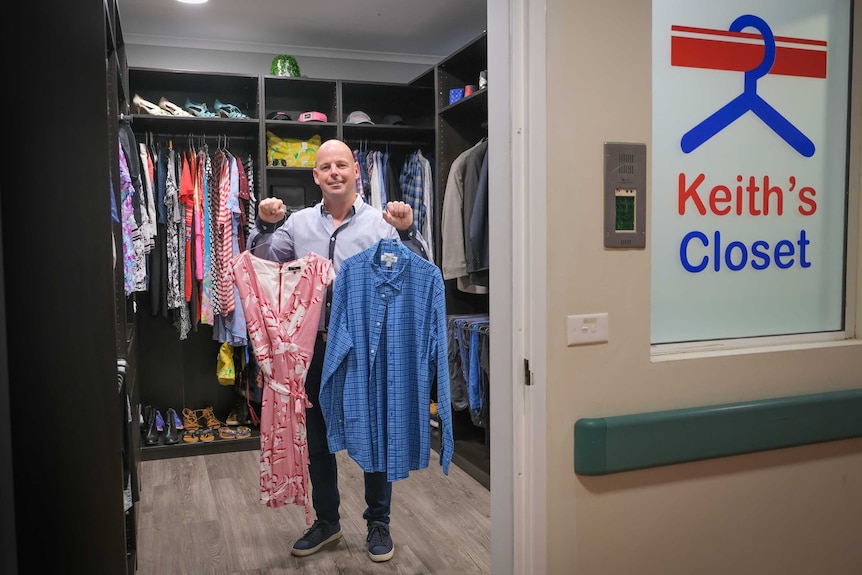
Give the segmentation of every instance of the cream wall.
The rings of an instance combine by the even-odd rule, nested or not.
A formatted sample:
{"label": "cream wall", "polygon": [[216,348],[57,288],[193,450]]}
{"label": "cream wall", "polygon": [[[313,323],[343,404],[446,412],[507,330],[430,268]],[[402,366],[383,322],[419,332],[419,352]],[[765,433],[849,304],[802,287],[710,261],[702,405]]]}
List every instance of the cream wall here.
{"label": "cream wall", "polygon": [[[547,562],[549,574],[604,575],[821,575],[857,575],[862,572],[862,438],[597,477],[577,477],[573,467],[573,425],[579,419],[862,387],[862,345],[847,345],[659,362],[650,359],[650,250],[604,251],[601,189],[604,141],[643,142],[651,142],[651,4],[649,0],[547,0],[547,194],[548,198],[547,347]],[[610,343],[580,347],[566,347],[566,314],[609,312]],[[859,236],[852,236],[851,255],[857,260]],[[861,186],[856,168],[852,186],[857,198]],[[855,35],[862,37],[858,14]],[[861,282],[850,284],[858,293]]]}

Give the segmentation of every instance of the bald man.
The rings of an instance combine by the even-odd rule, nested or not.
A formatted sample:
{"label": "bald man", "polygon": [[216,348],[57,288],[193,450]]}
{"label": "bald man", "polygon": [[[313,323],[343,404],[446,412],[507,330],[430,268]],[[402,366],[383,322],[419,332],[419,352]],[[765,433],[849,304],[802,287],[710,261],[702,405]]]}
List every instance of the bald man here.
{"label": "bald man", "polygon": [[[385,212],[367,204],[356,191],[356,183],[360,170],[349,146],[342,141],[333,139],[325,142],[318,149],[313,176],[322,193],[322,202],[296,212],[286,219],[286,208],[279,198],[266,198],[259,202],[256,229],[252,231],[248,242],[256,256],[283,263],[300,258],[311,252],[330,259],[337,274],[344,260],[369,248],[382,239],[398,239],[412,251],[429,260],[427,244],[415,228],[411,206],[402,202],[388,202]],[[324,546],[341,538],[336,457],[329,451],[326,426],[319,400],[323,361],[325,353],[327,324],[331,302],[328,296],[306,381],[306,393],[312,406],[305,411],[309,456],[309,473],[312,486],[312,503],[317,517],[312,525],[294,545],[291,552],[296,556],[306,556],[317,552]],[[394,554],[394,546],[389,531],[392,484],[386,478],[386,472],[364,472],[366,508],[363,516],[368,526],[368,555],[375,562],[389,561]]]}

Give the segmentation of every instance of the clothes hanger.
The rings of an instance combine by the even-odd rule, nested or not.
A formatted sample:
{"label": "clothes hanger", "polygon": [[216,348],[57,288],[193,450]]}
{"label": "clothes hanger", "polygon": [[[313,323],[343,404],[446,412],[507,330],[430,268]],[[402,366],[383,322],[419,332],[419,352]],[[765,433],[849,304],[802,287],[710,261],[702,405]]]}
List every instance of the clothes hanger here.
{"label": "clothes hanger", "polygon": [[739,32],[748,27],[753,27],[759,31],[763,39],[765,48],[762,62],[755,68],[744,73],[744,89],[742,93],[683,135],[680,144],[682,151],[687,154],[693,151],[746,113],[750,111],[758,117],[799,153],[806,157],[812,157],[815,151],[814,143],[774,108],[757,94],[757,81],[770,72],[775,62],[776,54],[776,45],[774,35],[768,24],[760,18],[751,14],[738,17],[729,27],[729,32]]}

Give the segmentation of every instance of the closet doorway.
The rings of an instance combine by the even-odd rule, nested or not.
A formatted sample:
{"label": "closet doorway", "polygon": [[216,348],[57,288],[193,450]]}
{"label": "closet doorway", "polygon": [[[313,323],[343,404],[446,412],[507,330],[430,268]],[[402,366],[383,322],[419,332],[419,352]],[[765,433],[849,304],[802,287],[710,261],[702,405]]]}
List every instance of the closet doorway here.
{"label": "closet doorway", "polygon": [[[494,424],[490,458],[492,522],[491,547],[493,575],[544,573],[546,448],[545,443],[545,271],[544,230],[545,198],[544,37],[545,0],[485,0],[487,16],[489,183],[494,195],[489,204],[490,281],[489,316],[493,335],[490,354],[493,368],[491,414]],[[194,59],[175,59],[173,68],[195,69]]]}

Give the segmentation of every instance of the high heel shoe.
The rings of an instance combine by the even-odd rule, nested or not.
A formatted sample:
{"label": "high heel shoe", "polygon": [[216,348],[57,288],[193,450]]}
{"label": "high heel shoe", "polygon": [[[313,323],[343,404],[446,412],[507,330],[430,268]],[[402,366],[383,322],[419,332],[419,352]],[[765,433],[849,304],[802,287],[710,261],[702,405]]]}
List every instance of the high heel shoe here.
{"label": "high heel shoe", "polygon": [[185,110],[198,117],[215,117],[218,115],[214,112],[210,112],[207,107],[206,103],[196,103],[192,102],[187,98],[184,105]]}
{"label": "high heel shoe", "polygon": [[164,110],[158,106],[142,98],[137,94],[135,94],[132,101],[133,105],[136,106],[138,113],[142,113],[142,110],[151,115],[171,115],[168,111]]}
{"label": "high heel shoe", "polygon": [[250,117],[245,114],[235,105],[227,103],[221,103],[217,98],[214,103],[214,107],[216,111],[220,116],[232,119],[246,119]]}
{"label": "high heel shoe", "polygon": [[174,116],[182,116],[191,117],[192,114],[183,109],[169,101],[166,98],[162,97],[158,104],[160,108],[166,111],[170,114]]}

